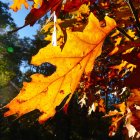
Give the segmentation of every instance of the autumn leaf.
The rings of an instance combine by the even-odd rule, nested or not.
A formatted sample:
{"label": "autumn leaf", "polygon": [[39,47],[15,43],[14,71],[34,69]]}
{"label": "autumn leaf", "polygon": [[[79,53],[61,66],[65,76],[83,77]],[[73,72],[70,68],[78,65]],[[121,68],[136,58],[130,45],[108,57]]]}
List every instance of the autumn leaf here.
{"label": "autumn leaf", "polygon": [[71,12],[77,10],[78,10],[78,9],[81,5],[89,2],[89,0],[73,0],[66,2],[66,3],[64,7],[64,11],[67,12]]}
{"label": "autumn leaf", "polygon": [[38,8],[32,8],[30,12],[26,17],[25,20],[25,25],[29,25],[33,26],[37,20],[38,20],[42,17],[49,11],[51,10],[52,11],[57,11],[59,7],[59,5],[61,9],[62,1],[63,0],[51,0],[47,1],[43,0],[42,5]]}
{"label": "autumn leaf", "polygon": [[129,63],[126,61],[122,60],[121,64],[115,66],[111,66],[110,68],[115,69],[117,69],[119,72],[125,68],[129,69],[132,73],[133,69],[137,67],[136,65]]}
{"label": "autumn leaf", "polygon": [[[88,0],[75,0],[63,2],[63,0],[30,0],[34,2],[34,3],[31,10],[28,15],[27,15],[25,19],[25,23],[24,26],[31,25],[29,26],[33,26],[37,20],[38,20],[42,17],[49,11],[54,12],[52,11],[56,11],[56,13],[58,16],[63,4],[64,10],[66,12],[68,12],[78,10],[81,5],[85,3],[88,3]],[[29,7],[29,3],[27,1],[29,0],[13,0],[14,3],[10,6],[11,10],[12,8],[15,12],[21,9],[21,8],[23,4],[26,9],[30,8]]]}
{"label": "autumn leaf", "polygon": [[29,2],[27,1],[33,1],[33,3],[32,7],[34,8],[38,8],[43,4],[41,3],[45,0],[13,0],[13,3],[10,7],[12,10],[16,12],[22,8],[22,6],[23,4],[25,8],[28,9],[30,8]]}
{"label": "autumn leaf", "polygon": [[105,109],[104,100],[102,99],[100,99],[98,104],[99,110],[99,112],[101,112],[105,113]]}
{"label": "autumn leaf", "polygon": [[135,135],[137,139],[138,138],[140,137],[140,126],[139,123],[140,125],[139,117],[138,117],[135,115],[137,111],[135,110],[136,111],[132,110],[129,109],[133,106],[129,106],[129,104],[128,104],[126,117],[125,120],[125,127],[127,128],[128,132],[128,136],[134,138]]}
{"label": "autumn leaf", "polygon": [[126,110],[126,107],[125,102],[122,102],[122,103],[114,105],[115,107],[119,109],[122,114],[124,114]]}
{"label": "autumn leaf", "polygon": [[131,123],[136,129],[136,130],[140,132],[140,90],[138,89],[134,89],[130,91],[133,92],[131,94],[127,100],[127,105],[129,109],[130,107],[131,114],[132,114],[130,119]]}
{"label": "autumn leaf", "polygon": [[140,90],[138,89],[132,89],[131,92],[132,92],[128,99],[127,98],[127,103],[128,107],[134,106],[135,105],[139,105],[140,107]]}
{"label": "autumn leaf", "polygon": [[135,49],[130,53],[124,54],[122,57],[122,59],[130,63],[131,63],[137,67],[134,69],[132,74],[126,79],[125,78],[124,84],[125,82],[125,86],[129,86],[131,89],[140,88],[140,79],[137,77],[140,77],[140,65],[139,61],[140,63],[140,58],[139,57],[140,51],[136,49]]}
{"label": "autumn leaf", "polygon": [[114,104],[114,107],[118,109],[119,109],[119,111],[115,109],[115,110],[107,112],[109,113],[104,116],[105,117],[111,117],[111,124],[109,128],[109,136],[114,136],[116,133],[122,120],[125,116],[126,111],[126,107],[125,102],[123,102],[119,104]]}
{"label": "autumn leaf", "polygon": [[27,1],[28,0],[20,0],[22,1],[17,0],[13,0],[13,3],[10,7],[12,10],[16,12],[17,11],[21,9],[21,8],[23,4],[25,8],[28,9],[29,5]]}
{"label": "autumn leaf", "polygon": [[[42,17],[49,11],[52,10],[50,11],[54,11],[58,12],[59,9],[60,11],[62,4],[62,0],[30,0],[34,2],[34,5],[33,3],[32,8],[28,15],[27,15],[25,19],[25,23],[24,26],[30,25],[33,26],[37,20],[38,20]],[[23,4],[26,9],[30,8],[29,7],[29,3],[27,1],[29,0],[13,0],[14,3],[10,6],[11,9],[16,12],[17,11],[21,9],[21,8]]]}
{"label": "autumn leaf", "polygon": [[129,49],[128,48],[125,52],[121,53],[124,55],[125,54],[131,53],[134,49],[134,47],[133,47]]}
{"label": "autumn leaf", "polygon": [[107,112],[109,113],[104,116],[105,117],[109,117],[117,115],[121,114],[120,113],[119,111],[115,109],[115,110]]}
{"label": "autumn leaf", "polygon": [[115,109],[115,110],[111,111],[107,112],[109,113],[104,116],[105,117],[109,117],[118,115],[121,116],[119,115],[124,115],[126,111],[126,107],[125,102],[123,102],[119,104],[114,104],[114,107],[118,109],[119,109],[119,111]]}
{"label": "autumn leaf", "polygon": [[[127,31],[127,34],[135,40],[138,38],[135,36],[136,33],[130,29]],[[125,36],[125,41],[130,41],[130,39],[126,37]]]}
{"label": "autumn leaf", "polygon": [[131,91],[131,95],[129,97],[126,101],[127,108],[126,109],[127,111],[125,121],[125,127],[127,128],[128,132],[128,136],[134,138],[136,135],[136,138],[139,138],[140,136],[140,105],[139,107],[140,103],[140,90],[138,89],[134,89],[132,90]]}
{"label": "autumn leaf", "polygon": [[90,107],[89,105],[88,114],[89,115],[91,115],[92,112],[95,112],[98,105],[99,104],[95,102],[94,101]]}
{"label": "autumn leaf", "polygon": [[69,30],[66,30],[67,36],[67,40],[62,51],[60,46],[53,47],[51,43],[45,47],[41,49],[36,55],[32,57],[31,63],[38,66],[45,62],[51,63],[57,67],[56,72],[50,76],[47,77],[41,74],[35,74],[31,76],[32,80],[30,83],[24,82],[23,87],[18,95],[8,104],[5,106],[10,109],[3,115],[8,116],[15,114],[17,114],[19,117],[33,110],[38,109],[43,114],[39,118],[39,122],[41,123],[45,121],[49,118],[54,116],[56,112],[56,107],[60,105],[63,100],[69,95],[69,97],[65,104],[67,104],[72,96],[78,84],[83,73],[89,75],[93,67],[95,59],[101,54],[102,45],[105,38],[108,34],[116,25],[115,21],[107,16],[105,17],[106,25],[105,27],[100,27],[100,24],[97,18],[91,13],[89,17],[88,23],[83,32],[73,32]]}

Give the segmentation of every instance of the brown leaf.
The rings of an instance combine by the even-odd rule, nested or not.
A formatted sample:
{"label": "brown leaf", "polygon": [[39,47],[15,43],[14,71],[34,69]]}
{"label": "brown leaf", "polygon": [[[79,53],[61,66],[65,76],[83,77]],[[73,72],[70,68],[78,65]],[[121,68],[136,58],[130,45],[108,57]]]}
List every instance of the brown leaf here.
{"label": "brown leaf", "polygon": [[136,128],[136,130],[140,132],[140,108],[139,110],[140,102],[140,89],[134,89],[130,91],[132,92],[130,96],[127,100],[127,105],[130,109],[131,111],[131,115],[129,119],[130,119],[130,123]]}
{"label": "brown leaf", "polygon": [[140,77],[139,79],[140,75],[140,59],[139,55],[140,51],[132,51],[131,53],[123,55],[122,58],[124,60],[137,66],[136,67],[135,69],[134,69],[132,74],[127,78],[126,78],[124,82],[125,86],[129,86],[131,89],[140,88]]}

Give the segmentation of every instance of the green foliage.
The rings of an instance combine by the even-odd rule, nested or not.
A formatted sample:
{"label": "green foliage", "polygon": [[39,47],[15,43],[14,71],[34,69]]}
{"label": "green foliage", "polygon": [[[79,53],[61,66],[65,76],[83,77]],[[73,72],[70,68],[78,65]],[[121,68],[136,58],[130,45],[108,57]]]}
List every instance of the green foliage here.
{"label": "green foliage", "polygon": [[11,61],[5,59],[5,58],[1,59],[0,60],[0,87],[6,86],[8,83],[15,75],[14,71],[11,69],[12,63],[13,62],[9,62]]}
{"label": "green foliage", "polygon": [[31,55],[30,51],[32,47],[32,41],[30,38],[26,38],[20,39],[18,34],[17,33],[9,34],[5,34],[5,30],[6,32],[8,28],[13,29],[17,26],[16,25],[13,20],[10,13],[8,12],[9,8],[8,4],[6,4],[0,1],[0,13],[3,13],[1,14],[0,15],[0,86],[2,87],[7,85],[10,81],[10,80],[14,80],[15,82],[19,84],[20,79],[22,79],[22,77],[19,67],[20,69],[21,62],[24,60],[30,60],[28,59],[32,56]]}
{"label": "green foliage", "polygon": [[11,19],[11,15],[8,11],[9,8],[8,5],[0,1],[0,13],[3,13],[1,14],[0,15],[0,28],[6,28],[8,26],[11,28],[17,27],[16,26],[15,22],[14,24],[12,17]]}

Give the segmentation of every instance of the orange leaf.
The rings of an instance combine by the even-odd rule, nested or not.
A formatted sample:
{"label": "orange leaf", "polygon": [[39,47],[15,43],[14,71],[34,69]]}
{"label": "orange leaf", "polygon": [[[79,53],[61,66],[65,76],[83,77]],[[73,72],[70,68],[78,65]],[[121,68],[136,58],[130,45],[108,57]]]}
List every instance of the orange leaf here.
{"label": "orange leaf", "polygon": [[120,109],[120,111],[123,115],[125,113],[126,109],[126,107],[125,102],[123,102],[119,104],[115,104],[114,106],[119,109]]}
{"label": "orange leaf", "polygon": [[[25,19],[25,25],[29,25],[33,26],[35,22],[45,15],[49,10],[54,11],[56,11],[58,14],[58,11],[60,11],[62,4],[62,0],[31,0],[35,3],[32,6],[32,8],[30,12]],[[10,6],[11,10],[12,8],[14,12],[15,10],[15,12],[21,9],[21,8],[23,4],[25,8],[28,9],[29,7],[28,0],[13,0],[14,3]]]}
{"label": "orange leaf", "polygon": [[[29,25],[33,26],[37,20],[38,20],[42,17],[49,11],[54,12],[52,11],[56,11],[57,16],[58,15],[61,9],[62,5],[64,5],[64,11],[66,12],[78,10],[81,5],[85,3],[88,3],[88,0],[76,0],[68,1],[64,2],[63,0],[31,0],[29,1],[33,1],[35,3],[32,6],[32,8],[30,12],[25,19],[25,23],[24,26]],[[13,0],[14,3],[10,6],[11,10],[12,8],[15,12],[21,9],[21,8],[23,4],[26,9],[30,8],[29,7],[29,3],[28,2],[29,0],[17,0]]]}
{"label": "orange leaf", "polygon": [[105,109],[104,100],[102,99],[101,98],[98,104],[99,110],[99,112],[101,112],[105,113]]}
{"label": "orange leaf", "polygon": [[100,27],[100,24],[97,18],[91,13],[89,17],[88,23],[83,32],[72,32],[67,29],[67,40],[62,51],[60,46],[53,47],[51,43],[47,46],[41,49],[37,55],[33,56],[31,63],[38,66],[45,62],[49,62],[57,67],[56,72],[50,76],[46,77],[41,74],[35,74],[31,76],[32,80],[30,83],[23,82],[23,87],[18,96],[16,97],[8,104],[5,106],[10,109],[5,114],[6,117],[13,114],[17,114],[20,116],[29,112],[36,109],[40,110],[42,114],[39,118],[39,122],[41,123],[45,121],[54,115],[56,111],[56,107],[60,105],[63,100],[70,94],[68,99],[65,104],[67,104],[74,92],[78,84],[83,73],[89,74],[93,68],[94,62],[97,57],[101,54],[101,50],[103,42],[108,33],[117,25],[114,20],[108,17],[105,17],[106,23],[106,27]]}
{"label": "orange leaf", "polygon": [[132,92],[128,99],[127,98],[127,103],[128,107],[134,106],[135,104],[140,106],[140,90],[138,89],[132,89],[131,92]]}
{"label": "orange leaf", "polygon": [[137,66],[133,64],[129,63],[126,61],[122,60],[121,64],[113,66],[112,66],[109,68],[116,69],[120,72],[122,69],[126,68],[130,70],[132,72],[134,68],[138,67]]}
{"label": "orange leaf", "polygon": [[21,8],[23,4],[25,8],[28,9],[29,5],[27,1],[28,0],[19,0],[21,1],[17,0],[13,0],[14,3],[10,6],[11,10],[12,8],[14,12],[15,10],[15,12],[21,9]]}

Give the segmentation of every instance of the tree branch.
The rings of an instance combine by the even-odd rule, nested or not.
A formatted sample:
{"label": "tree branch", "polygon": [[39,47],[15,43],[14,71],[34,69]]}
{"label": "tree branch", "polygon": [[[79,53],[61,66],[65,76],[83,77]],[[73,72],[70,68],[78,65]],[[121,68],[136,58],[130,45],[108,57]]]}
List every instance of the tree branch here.
{"label": "tree branch", "polygon": [[139,38],[140,36],[140,23],[138,15],[138,12],[135,8],[131,0],[125,0],[125,1],[128,5],[132,13],[136,23],[137,28],[136,26],[136,28],[138,32]]}
{"label": "tree branch", "polygon": [[126,33],[125,30],[121,29],[123,28],[117,27],[115,28],[121,33],[132,41],[134,41],[134,38],[133,38]]}
{"label": "tree branch", "polygon": [[22,26],[15,29],[11,31],[8,31],[7,34],[8,35],[18,31],[19,30],[27,26],[26,24]]}
{"label": "tree branch", "polygon": [[14,84],[11,80],[10,83],[19,93],[20,90],[18,86],[16,84],[15,86],[15,82]]}

